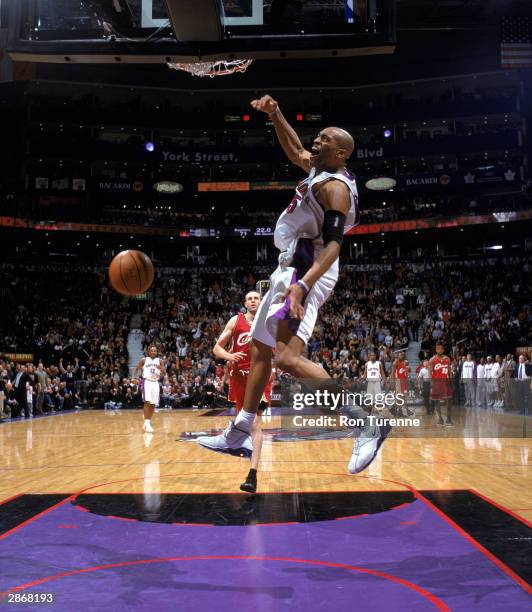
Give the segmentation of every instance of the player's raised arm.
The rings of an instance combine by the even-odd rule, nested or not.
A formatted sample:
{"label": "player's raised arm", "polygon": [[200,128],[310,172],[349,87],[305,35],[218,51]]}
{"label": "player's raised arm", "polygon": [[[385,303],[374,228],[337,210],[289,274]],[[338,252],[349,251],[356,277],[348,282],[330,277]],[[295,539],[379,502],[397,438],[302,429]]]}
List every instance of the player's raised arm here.
{"label": "player's raised arm", "polygon": [[225,347],[227,347],[231,339],[237,320],[237,316],[235,314],[228,322],[222,333],[220,335],[213,349],[214,356],[218,359],[223,359],[229,362],[238,362],[245,354],[240,352],[232,353],[227,351]]}
{"label": "player's raised arm", "polygon": [[311,167],[311,163],[310,159],[311,155],[310,151],[305,150],[297,134],[284,117],[279,107],[278,102],[268,95],[264,95],[259,99],[251,100],[251,106],[256,110],[269,114],[273,124],[280,143],[285,153],[291,162],[300,167],[308,173]]}

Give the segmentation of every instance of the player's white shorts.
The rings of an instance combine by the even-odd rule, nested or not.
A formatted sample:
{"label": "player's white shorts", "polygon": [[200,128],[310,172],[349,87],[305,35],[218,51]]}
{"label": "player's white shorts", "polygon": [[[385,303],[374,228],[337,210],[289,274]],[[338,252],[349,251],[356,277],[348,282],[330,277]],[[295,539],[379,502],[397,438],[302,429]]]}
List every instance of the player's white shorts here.
{"label": "player's white shorts", "polygon": [[284,293],[287,288],[298,280],[296,269],[292,267],[278,267],[270,277],[270,288],[262,299],[252,324],[250,333],[253,338],[271,347],[276,347],[278,321],[289,320],[289,329],[306,344],[313,333],[319,309],[331,295],[338,278],[338,264],[333,264],[329,270],[312,286],[303,304],[305,310],[303,320],[298,320],[289,317],[289,300],[283,300]]}
{"label": "player's white shorts", "polygon": [[379,380],[370,380],[368,381],[367,382],[367,389],[366,393],[374,399],[376,395],[382,393],[381,381]]}
{"label": "player's white shorts", "polygon": [[144,402],[147,402],[155,406],[159,406],[160,396],[160,386],[158,381],[154,381],[143,379],[141,387],[142,387],[142,398]]}

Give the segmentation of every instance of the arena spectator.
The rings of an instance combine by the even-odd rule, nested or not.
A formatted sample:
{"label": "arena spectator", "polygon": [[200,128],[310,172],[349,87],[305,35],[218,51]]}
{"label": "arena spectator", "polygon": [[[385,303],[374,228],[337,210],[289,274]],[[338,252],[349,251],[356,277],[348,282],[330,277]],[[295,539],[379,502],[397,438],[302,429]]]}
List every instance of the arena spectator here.
{"label": "arena spectator", "polygon": [[[430,352],[436,340],[442,341],[454,358],[455,401],[462,400],[464,356],[468,351],[476,363],[490,355],[513,352],[516,346],[527,346],[532,326],[530,261],[529,257],[457,261],[443,260],[366,263],[346,258],[335,293],[324,307],[308,346],[308,355],[336,378],[347,381],[357,379],[371,351],[375,351],[389,377],[395,356],[419,336],[422,350]],[[36,412],[70,408],[83,403],[101,407],[118,393],[119,402],[132,407],[139,399],[138,382],[128,380],[127,341],[130,313],[113,292],[101,295],[106,284],[104,269],[83,270],[76,266],[34,265],[20,269],[5,264],[0,267],[0,278],[9,288],[8,300],[15,305],[0,322],[1,351],[33,352],[37,368],[0,361],[1,379],[11,382],[10,403],[15,415],[28,412],[27,381],[32,388],[32,400]],[[227,317],[239,312],[243,293],[255,287],[256,280],[267,277],[268,266],[230,267],[204,266],[189,268],[158,267],[158,275],[150,297],[141,310],[145,344],[156,342],[167,363],[169,393],[166,402],[176,406],[205,406],[212,398],[211,384],[217,397],[224,393],[225,369],[211,360],[211,349]],[[516,406],[509,383],[512,361],[496,358],[490,362],[496,373],[486,379],[484,361],[473,374],[476,403],[494,408]],[[57,293],[57,276],[70,287],[69,292]],[[402,291],[406,288],[415,288],[413,295]],[[24,374],[24,394],[19,383]]]}

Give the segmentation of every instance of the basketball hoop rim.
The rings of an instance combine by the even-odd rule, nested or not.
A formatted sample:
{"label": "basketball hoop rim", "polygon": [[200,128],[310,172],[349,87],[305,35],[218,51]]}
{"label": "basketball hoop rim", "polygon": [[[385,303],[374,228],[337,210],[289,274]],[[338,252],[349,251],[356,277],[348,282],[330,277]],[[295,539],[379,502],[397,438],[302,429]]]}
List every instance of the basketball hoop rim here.
{"label": "basketball hoop rim", "polygon": [[167,62],[167,66],[172,69],[187,72],[193,76],[202,77],[208,77],[213,78],[217,76],[225,76],[230,74],[241,73],[245,72],[254,60],[249,59],[225,59],[212,61],[196,62]]}

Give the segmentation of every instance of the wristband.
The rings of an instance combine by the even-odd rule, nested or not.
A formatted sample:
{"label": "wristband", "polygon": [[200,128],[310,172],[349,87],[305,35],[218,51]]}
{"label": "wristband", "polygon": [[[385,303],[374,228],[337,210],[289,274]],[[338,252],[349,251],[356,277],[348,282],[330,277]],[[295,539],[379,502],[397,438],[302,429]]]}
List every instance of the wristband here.
{"label": "wristband", "polygon": [[310,290],[310,289],[306,283],[302,280],[299,280],[295,283],[304,290],[305,294],[308,294]]}

